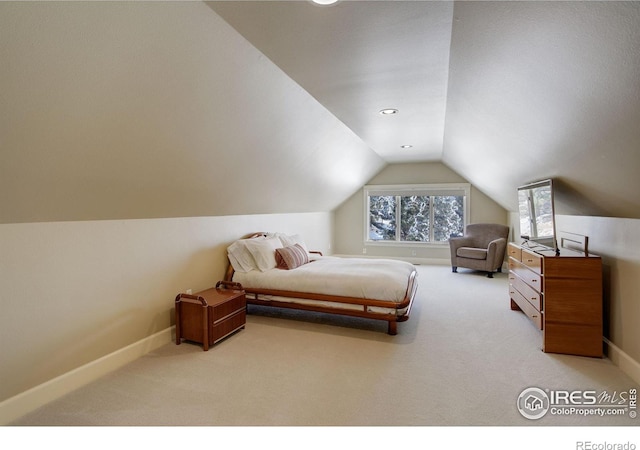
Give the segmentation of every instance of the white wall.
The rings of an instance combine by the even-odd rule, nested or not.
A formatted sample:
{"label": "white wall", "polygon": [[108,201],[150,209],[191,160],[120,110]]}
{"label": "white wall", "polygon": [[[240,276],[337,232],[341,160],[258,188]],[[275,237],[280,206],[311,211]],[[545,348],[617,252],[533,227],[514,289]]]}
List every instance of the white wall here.
{"label": "white wall", "polygon": [[290,214],[101,221],[13,224],[0,225],[0,329],[0,402],[171,326],[175,296],[186,289],[201,290],[212,286],[223,277],[227,265],[226,248],[232,241],[254,231],[278,231],[301,234],[311,249],[318,249],[327,254],[331,252],[332,213],[302,213]]}
{"label": "white wall", "polygon": [[[611,344],[608,349],[608,356],[622,368],[637,380],[640,373],[640,328],[637,323],[640,318],[640,250],[640,220],[636,219],[584,216],[556,215],[556,230],[589,236],[589,252],[602,257],[603,267],[604,335]],[[510,218],[513,236],[519,236],[519,227],[517,213],[511,213]]]}

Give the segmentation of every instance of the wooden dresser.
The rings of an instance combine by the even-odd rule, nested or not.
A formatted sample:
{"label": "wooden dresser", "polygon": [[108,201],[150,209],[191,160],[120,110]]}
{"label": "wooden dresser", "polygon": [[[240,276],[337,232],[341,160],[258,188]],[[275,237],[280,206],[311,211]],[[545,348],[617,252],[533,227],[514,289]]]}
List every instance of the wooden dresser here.
{"label": "wooden dresser", "polygon": [[542,351],[547,352],[596,357],[603,357],[602,272],[602,262],[600,257],[562,248],[558,256],[555,251],[544,247],[535,248],[509,243],[508,247],[509,267],[509,290],[511,301],[511,309],[523,311],[542,333]]}

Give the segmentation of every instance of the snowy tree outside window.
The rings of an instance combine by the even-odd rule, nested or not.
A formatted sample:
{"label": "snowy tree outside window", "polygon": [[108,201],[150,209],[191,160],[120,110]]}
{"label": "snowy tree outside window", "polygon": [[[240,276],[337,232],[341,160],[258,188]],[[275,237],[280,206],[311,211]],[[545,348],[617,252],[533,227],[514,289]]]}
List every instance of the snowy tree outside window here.
{"label": "snowy tree outside window", "polygon": [[469,192],[469,185],[465,184],[449,185],[373,186],[365,186],[365,197],[367,216],[367,242],[428,243],[443,243],[453,236],[462,235],[466,221]]}

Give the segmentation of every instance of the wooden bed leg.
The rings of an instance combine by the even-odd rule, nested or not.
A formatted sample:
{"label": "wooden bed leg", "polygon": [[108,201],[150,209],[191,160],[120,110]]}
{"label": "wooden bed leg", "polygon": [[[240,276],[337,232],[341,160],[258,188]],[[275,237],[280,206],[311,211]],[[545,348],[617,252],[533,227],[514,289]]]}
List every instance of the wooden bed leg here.
{"label": "wooden bed leg", "polygon": [[396,335],[397,333],[397,322],[395,321],[388,321],[388,334],[391,335]]}

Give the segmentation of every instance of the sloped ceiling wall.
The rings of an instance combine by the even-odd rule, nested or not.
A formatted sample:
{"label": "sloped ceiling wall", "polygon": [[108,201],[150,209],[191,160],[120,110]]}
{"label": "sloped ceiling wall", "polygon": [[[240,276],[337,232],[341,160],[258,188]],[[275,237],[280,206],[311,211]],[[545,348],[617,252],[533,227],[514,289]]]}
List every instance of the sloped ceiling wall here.
{"label": "sloped ceiling wall", "polygon": [[0,2],[0,223],[249,214],[332,210],[385,165],[384,161],[355,134],[201,2]]}
{"label": "sloped ceiling wall", "polygon": [[455,2],[443,161],[510,210],[516,211],[514,189],[520,184],[550,177],[557,178],[556,208],[558,213],[640,218],[640,75],[640,2]]}

